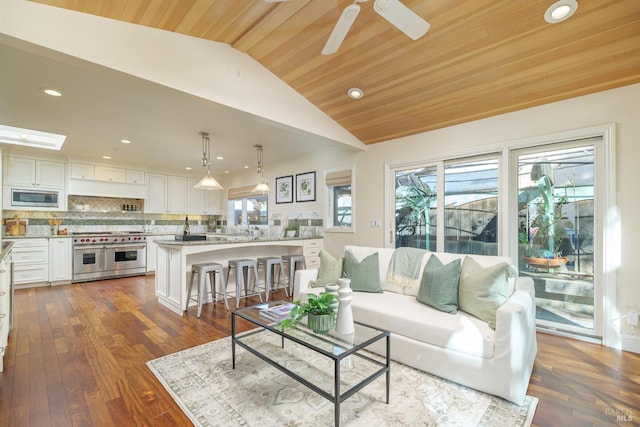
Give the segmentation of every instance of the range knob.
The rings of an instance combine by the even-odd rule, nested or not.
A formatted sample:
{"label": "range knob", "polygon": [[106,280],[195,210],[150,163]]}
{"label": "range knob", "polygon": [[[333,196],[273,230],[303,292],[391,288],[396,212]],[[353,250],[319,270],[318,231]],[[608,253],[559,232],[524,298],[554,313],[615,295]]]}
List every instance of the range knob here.
{"label": "range knob", "polygon": [[[96,242],[96,239],[91,239],[91,242],[94,243]],[[86,240],[89,241],[89,239]]]}

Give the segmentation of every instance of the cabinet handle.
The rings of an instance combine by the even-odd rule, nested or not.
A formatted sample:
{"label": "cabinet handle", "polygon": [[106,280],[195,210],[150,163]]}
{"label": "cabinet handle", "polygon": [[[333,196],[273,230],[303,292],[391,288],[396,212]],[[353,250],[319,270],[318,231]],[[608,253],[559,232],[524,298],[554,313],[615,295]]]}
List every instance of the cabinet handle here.
{"label": "cabinet handle", "polygon": [[7,271],[5,270],[0,270],[0,274],[4,273]]}
{"label": "cabinet handle", "polygon": [[6,314],[4,313],[0,313],[0,319],[7,317],[6,316]]}
{"label": "cabinet handle", "polygon": [[0,291],[0,296],[2,296],[6,295],[6,292],[2,291],[1,293]]}

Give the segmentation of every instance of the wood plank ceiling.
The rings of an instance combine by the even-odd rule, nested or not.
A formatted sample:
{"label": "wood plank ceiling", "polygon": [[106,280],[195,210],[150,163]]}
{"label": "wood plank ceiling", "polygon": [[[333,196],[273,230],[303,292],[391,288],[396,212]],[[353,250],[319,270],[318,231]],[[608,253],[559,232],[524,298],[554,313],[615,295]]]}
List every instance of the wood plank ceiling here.
{"label": "wood plank ceiling", "polygon": [[[226,43],[254,58],[366,144],[379,142],[613,88],[640,82],[640,0],[580,0],[577,13],[566,22],[552,25],[544,22],[543,13],[555,0],[402,0],[405,4],[431,24],[430,30],[420,40],[412,41],[373,11],[372,0],[362,5],[362,10],[338,53],[324,57],[320,52],[342,10],[352,0],[295,0],[279,3],[269,3],[258,0],[33,0],[41,3]],[[364,89],[365,97],[357,101],[347,98],[347,89],[354,86]]]}

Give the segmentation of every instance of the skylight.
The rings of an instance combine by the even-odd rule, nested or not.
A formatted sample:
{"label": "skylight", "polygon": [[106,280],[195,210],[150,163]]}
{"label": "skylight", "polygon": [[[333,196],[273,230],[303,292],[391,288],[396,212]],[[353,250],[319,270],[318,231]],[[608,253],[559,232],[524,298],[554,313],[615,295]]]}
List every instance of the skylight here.
{"label": "skylight", "polygon": [[60,150],[67,136],[57,134],[2,125],[0,125],[0,143],[10,144],[37,148],[41,148],[53,150]]}

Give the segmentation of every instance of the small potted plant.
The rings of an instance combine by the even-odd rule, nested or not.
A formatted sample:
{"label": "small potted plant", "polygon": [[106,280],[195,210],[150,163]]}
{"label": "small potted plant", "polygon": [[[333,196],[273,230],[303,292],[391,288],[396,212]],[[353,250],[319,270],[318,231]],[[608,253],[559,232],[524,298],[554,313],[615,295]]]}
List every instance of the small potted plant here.
{"label": "small potted plant", "polygon": [[297,231],[297,227],[294,225],[288,225],[285,230],[286,232],[286,236],[289,237],[295,237]]}
{"label": "small potted plant", "polygon": [[308,319],[307,325],[316,333],[322,334],[327,333],[335,325],[335,315],[333,310],[329,304],[335,299],[335,295],[327,293],[323,293],[318,296],[314,294],[307,294],[308,301],[304,303],[300,301],[294,301],[295,306],[291,310],[290,318],[285,319],[280,322],[280,329],[284,330],[296,327],[299,322],[307,316]]}

